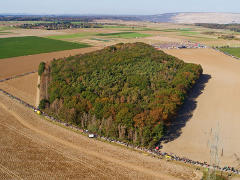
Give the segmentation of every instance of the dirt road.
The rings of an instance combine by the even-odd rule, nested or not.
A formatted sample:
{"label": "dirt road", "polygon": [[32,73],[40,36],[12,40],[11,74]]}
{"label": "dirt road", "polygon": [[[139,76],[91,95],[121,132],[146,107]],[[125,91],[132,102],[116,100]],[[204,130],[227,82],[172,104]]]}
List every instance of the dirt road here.
{"label": "dirt road", "polygon": [[50,177],[53,179],[128,179],[192,179],[199,179],[199,173],[189,168],[170,162],[153,158],[125,148],[91,139],[79,134],[60,127],[44,120],[29,109],[5,96],[0,93],[0,154],[0,177],[7,177],[7,179],[15,178],[16,179],[49,179]]}
{"label": "dirt road", "polygon": [[[180,136],[175,138],[171,141],[163,145],[163,151],[170,152],[196,160],[206,161],[210,162],[210,145],[218,144],[221,165],[230,165],[237,166],[240,162],[236,162],[236,157],[240,155],[240,145],[239,141],[240,137],[240,113],[239,109],[240,105],[240,95],[239,91],[240,87],[240,62],[237,60],[211,49],[187,49],[183,50],[166,50],[167,53],[189,62],[200,64],[202,65],[204,72],[202,87],[198,87],[204,89],[197,92],[193,93],[193,97],[198,97],[188,102],[186,107],[191,110],[184,115],[178,118],[179,122],[178,126],[185,126],[180,129]],[[216,137],[219,138],[219,143],[215,143]]]}

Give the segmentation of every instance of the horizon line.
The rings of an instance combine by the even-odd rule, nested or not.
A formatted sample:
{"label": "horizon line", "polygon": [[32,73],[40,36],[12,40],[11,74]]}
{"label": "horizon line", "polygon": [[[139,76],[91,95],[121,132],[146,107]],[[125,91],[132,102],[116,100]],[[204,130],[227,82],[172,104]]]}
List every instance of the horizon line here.
{"label": "horizon line", "polygon": [[151,14],[100,14],[102,13],[96,14],[90,14],[92,13],[86,14],[87,13],[82,14],[78,14],[72,13],[74,14],[68,13],[63,14],[57,13],[52,14],[44,13],[26,13],[0,13],[1,16],[7,16],[5,15],[14,16],[46,16],[152,16],[168,14],[172,14],[189,13],[219,13],[236,14],[240,14],[240,12],[166,12],[168,13]]}

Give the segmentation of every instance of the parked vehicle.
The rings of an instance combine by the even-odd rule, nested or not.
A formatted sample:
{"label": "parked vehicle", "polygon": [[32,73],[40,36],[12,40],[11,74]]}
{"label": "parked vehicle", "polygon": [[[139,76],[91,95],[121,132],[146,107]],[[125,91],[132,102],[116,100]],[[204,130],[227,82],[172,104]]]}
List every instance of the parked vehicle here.
{"label": "parked vehicle", "polygon": [[95,138],[95,135],[93,134],[89,134],[88,137],[91,138]]}

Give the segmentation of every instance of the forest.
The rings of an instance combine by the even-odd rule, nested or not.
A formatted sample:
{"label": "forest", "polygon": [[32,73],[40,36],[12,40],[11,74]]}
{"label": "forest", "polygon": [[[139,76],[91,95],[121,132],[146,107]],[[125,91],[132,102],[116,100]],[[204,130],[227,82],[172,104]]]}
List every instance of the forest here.
{"label": "forest", "polygon": [[194,24],[197,26],[201,26],[206,28],[217,29],[223,29],[230,30],[236,32],[240,32],[240,24],[220,24],[204,23],[198,23]]}
{"label": "forest", "polygon": [[[183,62],[182,60],[155,49],[151,46],[144,43],[137,43],[117,44],[100,50],[82,55],[72,56],[65,58],[54,60],[49,64],[45,64],[44,68],[40,65],[41,78],[41,86],[48,84],[47,91],[41,101],[41,108],[45,111],[53,114],[60,119],[73,124],[97,134],[127,142],[135,145],[147,147],[153,147],[164,135],[169,125],[173,123],[173,119],[177,114],[179,107],[183,104],[187,94],[197,81],[202,73],[202,66]],[[47,82],[43,81],[48,78]]]}

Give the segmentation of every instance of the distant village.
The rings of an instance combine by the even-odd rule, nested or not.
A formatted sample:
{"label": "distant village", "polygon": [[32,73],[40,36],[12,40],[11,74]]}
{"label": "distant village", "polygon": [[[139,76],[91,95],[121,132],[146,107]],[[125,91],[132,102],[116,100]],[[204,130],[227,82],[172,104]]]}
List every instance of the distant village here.
{"label": "distant village", "polygon": [[37,29],[54,30],[68,29],[83,28],[102,28],[102,25],[100,24],[84,22],[79,23],[63,22],[49,22],[51,23],[45,22],[47,23],[32,23],[17,25],[16,27],[22,28],[25,29]]}

